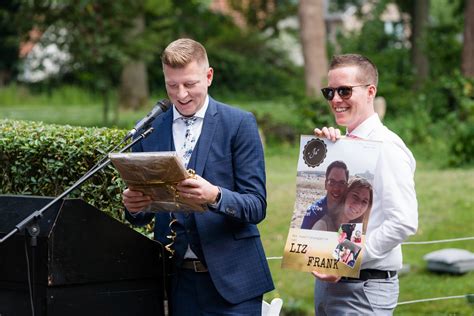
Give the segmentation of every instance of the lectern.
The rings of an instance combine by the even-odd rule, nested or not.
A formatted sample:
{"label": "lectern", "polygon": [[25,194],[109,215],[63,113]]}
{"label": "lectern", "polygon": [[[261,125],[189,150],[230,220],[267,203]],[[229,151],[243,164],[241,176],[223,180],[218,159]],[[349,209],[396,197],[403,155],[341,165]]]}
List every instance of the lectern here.
{"label": "lectern", "polygon": [[[53,205],[38,222],[40,229],[36,247],[29,245],[29,236],[23,232],[19,232],[0,244],[0,316],[32,315],[32,304],[35,309],[35,315],[82,315],[164,315],[164,250],[161,244],[142,235],[80,199],[64,199]],[[0,195],[0,236],[4,236],[26,217],[50,202],[54,198],[24,196]],[[32,284],[33,297],[31,297],[29,284]]]}

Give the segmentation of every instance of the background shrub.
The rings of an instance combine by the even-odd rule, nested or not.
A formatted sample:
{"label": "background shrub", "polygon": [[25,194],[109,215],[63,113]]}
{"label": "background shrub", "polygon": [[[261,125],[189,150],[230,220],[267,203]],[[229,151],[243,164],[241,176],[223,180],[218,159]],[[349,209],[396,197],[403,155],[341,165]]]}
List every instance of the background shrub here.
{"label": "background shrub", "polygon": [[[12,194],[50,196],[57,196],[67,189],[91,168],[112,148],[119,143],[127,131],[117,129],[73,127],[66,125],[47,125],[40,122],[0,120],[0,163],[1,169],[0,194]],[[69,197],[79,197],[103,211],[118,219],[122,219],[123,207],[121,200],[121,195],[124,185],[117,171],[110,165],[90,178],[78,189],[71,193]]]}

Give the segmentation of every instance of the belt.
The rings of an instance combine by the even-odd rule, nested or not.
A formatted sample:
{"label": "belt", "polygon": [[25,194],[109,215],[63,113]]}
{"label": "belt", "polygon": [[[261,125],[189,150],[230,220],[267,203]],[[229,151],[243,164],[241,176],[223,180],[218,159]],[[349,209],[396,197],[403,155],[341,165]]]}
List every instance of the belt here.
{"label": "belt", "polygon": [[397,275],[397,271],[388,271],[373,269],[362,269],[364,270],[360,270],[360,273],[359,278],[343,277],[340,279],[347,280],[355,280],[366,281],[370,279],[387,279],[393,277]]}
{"label": "belt", "polygon": [[207,268],[201,261],[197,260],[184,260],[182,263],[181,268],[183,269],[187,269],[192,270],[195,272],[201,273],[202,272],[208,272],[208,270]]}

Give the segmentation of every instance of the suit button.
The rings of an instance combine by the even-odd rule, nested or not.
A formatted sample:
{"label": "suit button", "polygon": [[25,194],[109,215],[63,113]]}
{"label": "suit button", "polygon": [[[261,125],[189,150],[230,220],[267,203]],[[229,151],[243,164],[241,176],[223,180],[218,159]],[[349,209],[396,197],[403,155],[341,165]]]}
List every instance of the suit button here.
{"label": "suit button", "polygon": [[234,216],[235,216],[236,212],[234,209],[230,208],[226,208],[226,210],[225,210],[227,214]]}

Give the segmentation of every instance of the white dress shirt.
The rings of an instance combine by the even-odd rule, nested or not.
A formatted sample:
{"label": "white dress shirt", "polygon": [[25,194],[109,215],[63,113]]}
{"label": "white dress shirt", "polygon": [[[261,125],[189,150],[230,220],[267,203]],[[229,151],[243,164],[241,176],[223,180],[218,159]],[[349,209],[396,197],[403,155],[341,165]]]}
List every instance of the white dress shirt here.
{"label": "white dress shirt", "polygon": [[[182,154],[180,151],[183,146],[185,140],[186,126],[184,122],[181,118],[182,116],[177,110],[173,104],[173,136],[175,149],[178,154]],[[193,134],[196,138],[196,142],[197,142],[201,133],[205,114],[209,104],[209,96],[206,96],[203,107],[193,115],[197,118],[196,122],[192,125]]]}
{"label": "white dress shirt", "polygon": [[374,192],[372,210],[369,219],[362,265],[362,269],[399,270],[402,266],[402,257],[401,244],[407,237],[416,233],[418,225],[418,208],[414,180],[414,175],[416,164],[414,157],[410,151],[399,137],[382,124],[377,114],[373,114],[355,129],[350,134],[366,140],[375,140],[383,142],[379,159],[376,166],[373,188]]}
{"label": "white dress shirt", "polygon": [[[182,115],[177,111],[175,106],[173,104],[173,137],[175,149],[178,154],[182,157],[183,152],[181,150],[183,146],[185,140],[186,126],[183,120],[181,119]],[[196,143],[197,143],[201,133],[205,114],[209,104],[209,98],[207,95],[203,107],[199,110],[193,115],[198,118],[192,127],[192,132],[196,139]],[[183,258],[197,259],[196,255],[191,249],[189,245]]]}

